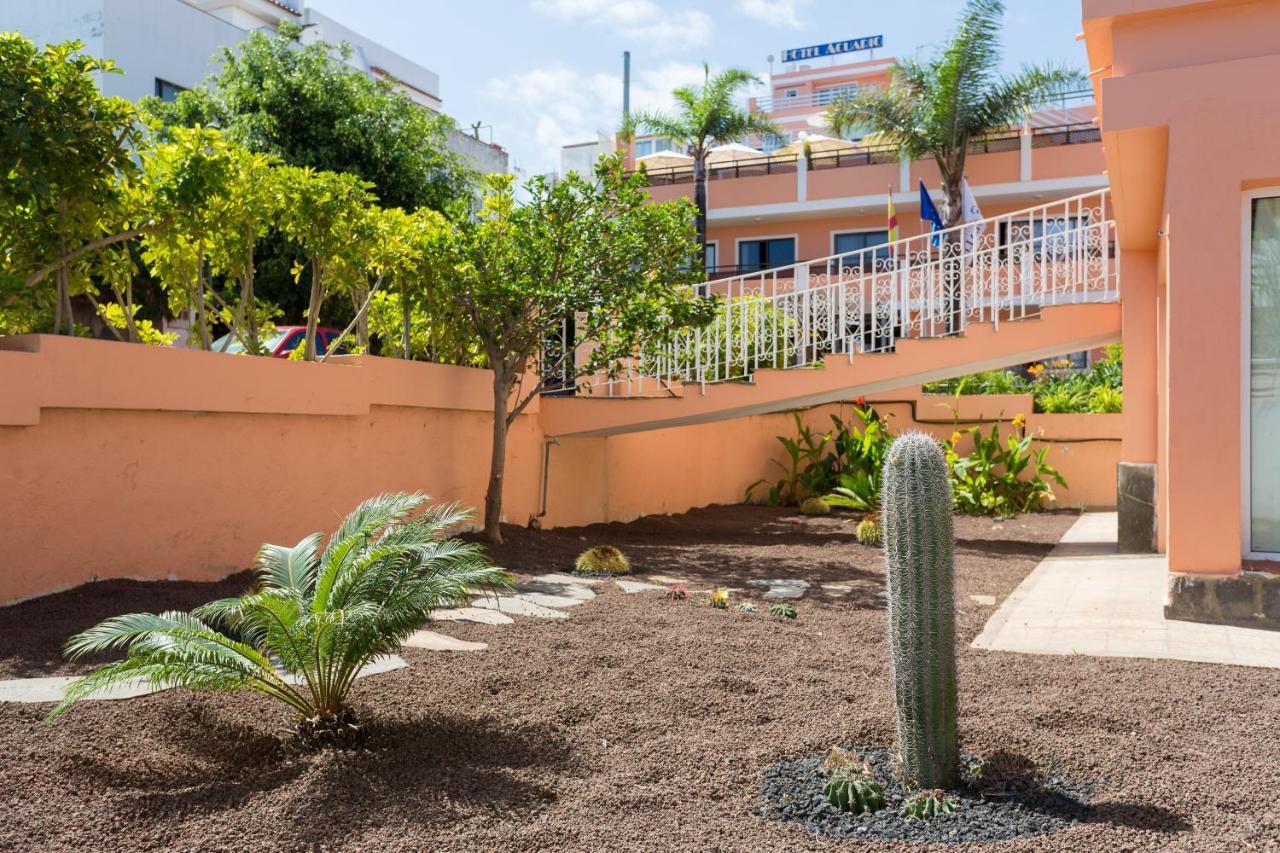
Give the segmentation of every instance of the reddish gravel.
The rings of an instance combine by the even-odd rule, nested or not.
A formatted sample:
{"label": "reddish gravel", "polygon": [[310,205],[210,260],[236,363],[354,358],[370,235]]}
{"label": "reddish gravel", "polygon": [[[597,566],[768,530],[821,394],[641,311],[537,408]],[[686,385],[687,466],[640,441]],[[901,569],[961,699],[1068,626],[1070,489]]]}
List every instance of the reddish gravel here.
{"label": "reddish gravel", "polygon": [[[566,569],[579,549],[606,541],[621,546],[640,572],[689,577],[694,588],[789,576],[853,587],[846,597],[809,592],[794,623],[604,590],[565,621],[520,620],[511,626],[446,625],[449,634],[491,643],[488,652],[452,655],[407,650],[412,667],[360,681],[352,699],[374,730],[370,751],[298,756],[285,746],[283,712],[259,697],[172,692],[135,700],[87,703],[51,727],[40,722],[47,707],[0,704],[0,849],[29,850],[511,850],[791,850],[854,847],[757,818],[759,772],[778,759],[820,752],[833,743],[889,744],[893,727],[878,552],[852,543],[850,522],[753,507],[723,507],[628,524],[536,533],[512,529],[495,559],[520,573]],[[967,752],[1012,751],[1098,788],[1089,821],[1053,835],[973,848],[1027,851],[1274,850],[1280,833],[1280,748],[1273,734],[1280,707],[1275,671],[1172,662],[1011,655],[967,648],[991,610],[970,603],[969,594],[1006,595],[1071,523],[1070,515],[1045,515],[1004,522],[957,519],[963,735]],[[9,676],[51,672],[64,635],[110,612],[191,605],[244,586],[242,577],[220,585],[105,583],[0,610],[0,660]],[[857,850],[926,849],[899,844],[857,844]]]}

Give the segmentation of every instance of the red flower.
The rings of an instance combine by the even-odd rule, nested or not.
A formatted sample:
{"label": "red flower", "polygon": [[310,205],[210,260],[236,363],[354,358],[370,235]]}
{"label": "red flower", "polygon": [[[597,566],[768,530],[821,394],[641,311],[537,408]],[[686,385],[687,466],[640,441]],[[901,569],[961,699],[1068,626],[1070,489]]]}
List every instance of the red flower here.
{"label": "red flower", "polygon": [[860,395],[855,399],[855,405],[861,407],[865,407],[866,403],[866,400],[864,396]]}

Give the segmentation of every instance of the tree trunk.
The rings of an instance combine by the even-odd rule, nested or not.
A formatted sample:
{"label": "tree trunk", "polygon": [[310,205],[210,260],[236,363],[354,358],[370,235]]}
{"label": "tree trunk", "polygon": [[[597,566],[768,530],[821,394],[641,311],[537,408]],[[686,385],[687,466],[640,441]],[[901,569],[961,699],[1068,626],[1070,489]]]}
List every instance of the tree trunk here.
{"label": "tree trunk", "polygon": [[242,300],[244,307],[246,319],[248,342],[248,350],[253,354],[259,354],[258,329],[258,319],[256,313],[255,278],[254,254],[255,244],[254,236],[251,229],[247,243],[242,294]]}
{"label": "tree trunk", "polygon": [[369,288],[362,288],[357,292],[356,338],[363,354],[369,354],[370,339],[367,312],[367,301],[370,295]]}
{"label": "tree trunk", "polygon": [[316,361],[316,335],[318,323],[318,317],[322,296],[322,288],[321,265],[318,259],[312,259],[312,279],[307,318],[305,338],[304,359],[310,361]]}
{"label": "tree trunk", "polygon": [[411,313],[405,280],[402,276],[400,297],[402,320],[401,341],[404,359],[409,360],[411,356]]}
{"label": "tree trunk", "polygon": [[211,344],[210,329],[207,316],[207,309],[205,293],[205,264],[202,247],[198,250],[197,261],[197,293],[196,298],[197,322],[202,350],[211,351]]}
{"label": "tree trunk", "polygon": [[708,274],[706,266],[707,222],[707,208],[708,204],[705,159],[705,154],[701,153],[695,154],[694,165],[694,199],[696,208],[695,219],[695,230],[698,249],[697,258],[699,266],[703,271],[704,282]]}
{"label": "tree trunk", "polygon": [[[951,231],[946,234],[942,248],[944,263],[943,278],[946,333],[953,334],[960,332],[961,291],[963,274],[960,257],[963,246],[963,236],[961,232]],[[962,185],[963,173],[961,169],[953,166],[942,175],[945,200],[944,226],[949,229],[962,223],[963,216]]]}
{"label": "tree trunk", "polygon": [[[67,264],[65,259],[57,270],[55,325],[55,334],[74,335],[74,322],[71,309],[69,290],[69,278]],[[60,241],[60,252],[65,258],[66,254],[65,236]]]}
{"label": "tree trunk", "polygon": [[502,544],[500,525],[502,504],[506,446],[508,429],[507,418],[507,406],[512,384],[501,361],[490,358],[494,376],[493,381],[494,404],[493,415],[493,436],[490,475],[485,500],[484,533],[487,541],[493,544]]}

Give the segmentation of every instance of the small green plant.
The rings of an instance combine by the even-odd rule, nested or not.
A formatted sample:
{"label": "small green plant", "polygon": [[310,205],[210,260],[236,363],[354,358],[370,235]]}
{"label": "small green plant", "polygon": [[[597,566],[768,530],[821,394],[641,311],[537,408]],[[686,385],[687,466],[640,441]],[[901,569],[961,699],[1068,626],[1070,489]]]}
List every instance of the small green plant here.
{"label": "small green plant", "polygon": [[797,619],[797,612],[794,606],[789,603],[783,602],[772,605],[769,610],[769,614],[772,616],[785,619]]}
{"label": "small green plant", "polygon": [[257,556],[258,583],[246,595],[207,603],[191,613],[131,614],[113,617],[71,638],[65,647],[69,659],[125,648],[125,659],[103,665],[73,682],[48,718],[53,719],[90,694],[141,677],[157,688],[184,687],[209,690],[253,690],[285,704],[295,713],[298,737],[308,746],[354,746],[363,738],[362,730],[345,697],[361,669],[378,656],[398,652],[402,642],[427,619],[433,609],[467,602],[476,591],[510,588],[513,579],[504,571],[492,566],[479,546],[443,538],[443,533],[470,516],[455,504],[426,507],[427,498],[419,494],[388,494],[365,501],[348,515],[322,551],[323,537],[317,532],[292,547],[264,544]]}
{"label": "small green plant", "polygon": [[753,603],[748,602],[737,605],[737,610],[745,613],[754,614],[758,612],[758,607]]}
{"label": "small green plant", "polygon": [[822,494],[828,492],[826,474],[822,464],[823,453],[831,438],[831,433],[817,434],[802,422],[801,413],[793,413],[798,435],[795,439],[784,436],[776,437],[788,455],[786,461],[770,460],[784,471],[783,477],[771,484],[767,479],[761,479],[749,486],[745,495],[745,502],[751,502],[757,489],[763,486],[769,487],[764,502],[770,506],[797,506],[804,496]]}
{"label": "small green plant", "polygon": [[882,532],[881,527],[876,517],[872,515],[867,515],[859,522],[855,529],[855,538],[860,544],[878,546],[882,543]]}
{"label": "small green plant", "polygon": [[833,452],[826,461],[832,490],[825,498],[830,506],[865,511],[876,511],[880,505],[881,480],[884,458],[893,439],[885,420],[860,397],[855,403],[853,412],[861,427],[845,422],[833,415],[832,419],[835,426],[832,444]]}
{"label": "small green plant", "polygon": [[886,806],[883,787],[873,779],[861,775],[849,769],[835,771],[823,790],[824,794],[829,803],[842,812],[856,814],[876,812]]}
{"label": "small green plant", "polygon": [[831,507],[827,501],[820,497],[813,496],[805,499],[801,504],[799,509],[802,514],[813,516],[826,515],[831,514]]}
{"label": "small green plant", "polygon": [[716,609],[727,609],[729,605],[729,591],[725,588],[716,588],[710,595],[708,602],[710,606]]}
{"label": "small green plant", "polygon": [[957,805],[955,801],[947,797],[945,791],[938,789],[931,789],[917,792],[906,800],[903,807],[903,815],[909,818],[924,820],[930,819],[939,815],[954,813]]}
{"label": "small green plant", "polygon": [[589,574],[626,575],[631,573],[631,567],[628,560],[622,552],[615,547],[608,545],[599,545],[582,552],[578,557],[575,564],[575,572]]}
{"label": "small green plant", "polygon": [[972,436],[973,451],[962,457],[955,448],[960,442],[953,439],[947,457],[950,464],[956,510],[967,514],[1005,516],[1034,511],[1040,508],[1043,501],[1053,499],[1052,482],[1065,487],[1066,481],[1059,472],[1045,461],[1048,446],[1033,450],[1031,446],[1034,436],[1017,432],[1026,420],[1020,415],[1013,420],[1014,426],[1004,440],[1000,438],[997,425],[993,425],[989,434],[984,434],[979,427],[973,427],[956,434]]}
{"label": "small green plant", "polygon": [[1106,386],[1097,386],[1090,391],[1088,401],[1089,411],[1093,413],[1119,413],[1123,411],[1123,394],[1122,390]]}

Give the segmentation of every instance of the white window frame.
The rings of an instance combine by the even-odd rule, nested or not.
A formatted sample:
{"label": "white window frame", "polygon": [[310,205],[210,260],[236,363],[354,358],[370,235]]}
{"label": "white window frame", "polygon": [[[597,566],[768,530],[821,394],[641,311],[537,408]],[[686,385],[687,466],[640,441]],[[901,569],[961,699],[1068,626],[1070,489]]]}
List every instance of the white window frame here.
{"label": "white window frame", "polygon": [[[740,237],[735,238],[734,247],[734,266],[740,266],[740,243],[745,242],[756,242],[783,239],[792,239],[794,243],[795,264],[801,263],[799,249],[799,233],[783,234]],[[782,269],[786,267],[774,267],[761,270],[749,274],[765,273],[775,269]]]}

